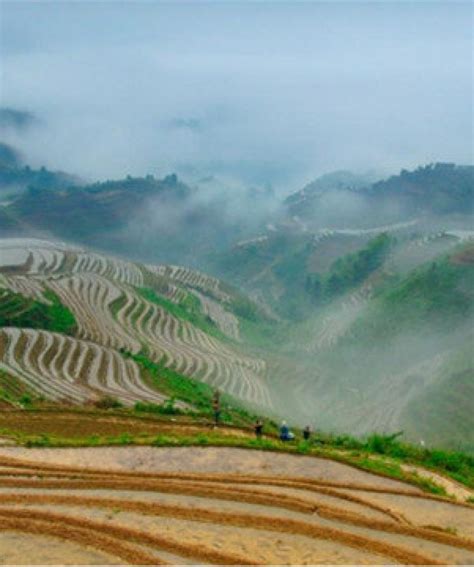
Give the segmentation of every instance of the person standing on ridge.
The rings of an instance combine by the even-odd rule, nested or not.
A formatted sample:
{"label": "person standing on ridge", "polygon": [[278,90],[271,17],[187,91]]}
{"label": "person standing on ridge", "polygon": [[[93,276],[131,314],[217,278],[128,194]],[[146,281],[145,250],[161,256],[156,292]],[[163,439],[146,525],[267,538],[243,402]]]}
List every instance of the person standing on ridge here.
{"label": "person standing on ridge", "polygon": [[257,420],[254,425],[254,429],[255,433],[257,439],[261,439],[263,431],[263,422],[261,419],[257,419]]}
{"label": "person standing on ridge", "polygon": [[311,433],[311,428],[308,424],[303,430],[303,437],[305,441],[308,441],[310,439]]}
{"label": "person standing on ridge", "polygon": [[216,389],[213,396],[212,405],[214,416],[215,426],[217,427],[219,423],[220,417],[220,393],[218,389]]}

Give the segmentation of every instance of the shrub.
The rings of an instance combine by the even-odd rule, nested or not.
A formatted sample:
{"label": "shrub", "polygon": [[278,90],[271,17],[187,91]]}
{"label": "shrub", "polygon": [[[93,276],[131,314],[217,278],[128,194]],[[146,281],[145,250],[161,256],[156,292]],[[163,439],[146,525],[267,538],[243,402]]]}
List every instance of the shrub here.
{"label": "shrub", "polygon": [[402,449],[400,445],[396,441],[397,437],[403,434],[403,432],[398,432],[388,436],[386,435],[374,434],[369,437],[366,443],[366,447],[369,451],[381,454],[388,454],[394,456],[394,451],[396,450],[401,453]]}
{"label": "shrub", "polygon": [[123,404],[117,399],[111,396],[105,396],[100,399],[95,402],[94,401],[94,406],[99,409],[113,409],[122,408]]}
{"label": "shrub", "polygon": [[46,435],[42,435],[39,437],[34,439],[30,439],[26,441],[26,446],[30,448],[35,447],[48,447],[51,445],[51,441],[49,437]]}
{"label": "shrub", "polygon": [[28,394],[25,393],[20,397],[19,402],[24,406],[30,406],[33,402],[32,397]]}

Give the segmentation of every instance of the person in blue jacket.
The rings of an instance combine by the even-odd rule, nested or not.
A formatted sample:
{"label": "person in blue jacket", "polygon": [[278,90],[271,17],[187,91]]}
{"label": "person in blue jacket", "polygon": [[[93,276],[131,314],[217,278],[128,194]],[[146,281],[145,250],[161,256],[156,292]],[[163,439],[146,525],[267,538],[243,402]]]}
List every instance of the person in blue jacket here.
{"label": "person in blue jacket", "polygon": [[283,421],[280,427],[280,440],[285,441],[293,440],[294,439],[294,435],[293,434],[290,430],[286,422],[287,421]]}

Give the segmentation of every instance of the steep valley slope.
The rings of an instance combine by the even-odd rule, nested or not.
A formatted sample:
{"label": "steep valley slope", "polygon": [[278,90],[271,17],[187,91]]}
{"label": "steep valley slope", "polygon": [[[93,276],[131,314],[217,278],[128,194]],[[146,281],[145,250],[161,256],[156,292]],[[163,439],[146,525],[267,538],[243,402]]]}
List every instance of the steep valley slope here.
{"label": "steep valley slope", "polygon": [[[239,403],[263,415],[284,416],[300,426],[308,423],[320,430],[362,435],[375,431],[389,433],[403,430],[408,440],[473,452],[474,444],[470,401],[474,394],[472,343],[474,255],[471,237],[443,232],[413,235],[410,227],[396,231],[350,235],[335,231],[324,233],[294,255],[293,238],[284,242],[274,267],[263,262],[247,264],[247,289],[256,284],[253,301],[215,277],[179,266],[138,264],[60,242],[13,238],[0,240],[0,338],[1,390],[19,397],[24,391],[63,403],[85,404],[110,396],[131,407],[138,401],[162,404],[172,396],[183,409],[189,400],[162,387],[155,377],[170,371],[183,378],[197,380],[232,396]],[[259,301],[270,299],[277,283],[280,305],[290,296],[293,306],[279,311]]]}

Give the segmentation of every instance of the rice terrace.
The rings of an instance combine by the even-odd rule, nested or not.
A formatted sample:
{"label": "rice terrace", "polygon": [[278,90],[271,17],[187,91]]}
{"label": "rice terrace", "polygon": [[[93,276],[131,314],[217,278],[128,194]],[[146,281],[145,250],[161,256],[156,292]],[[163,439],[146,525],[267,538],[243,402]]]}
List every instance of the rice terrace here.
{"label": "rice terrace", "polygon": [[197,0],[103,1],[0,0],[0,565],[474,565],[474,167],[473,163],[472,2],[460,1]]}

